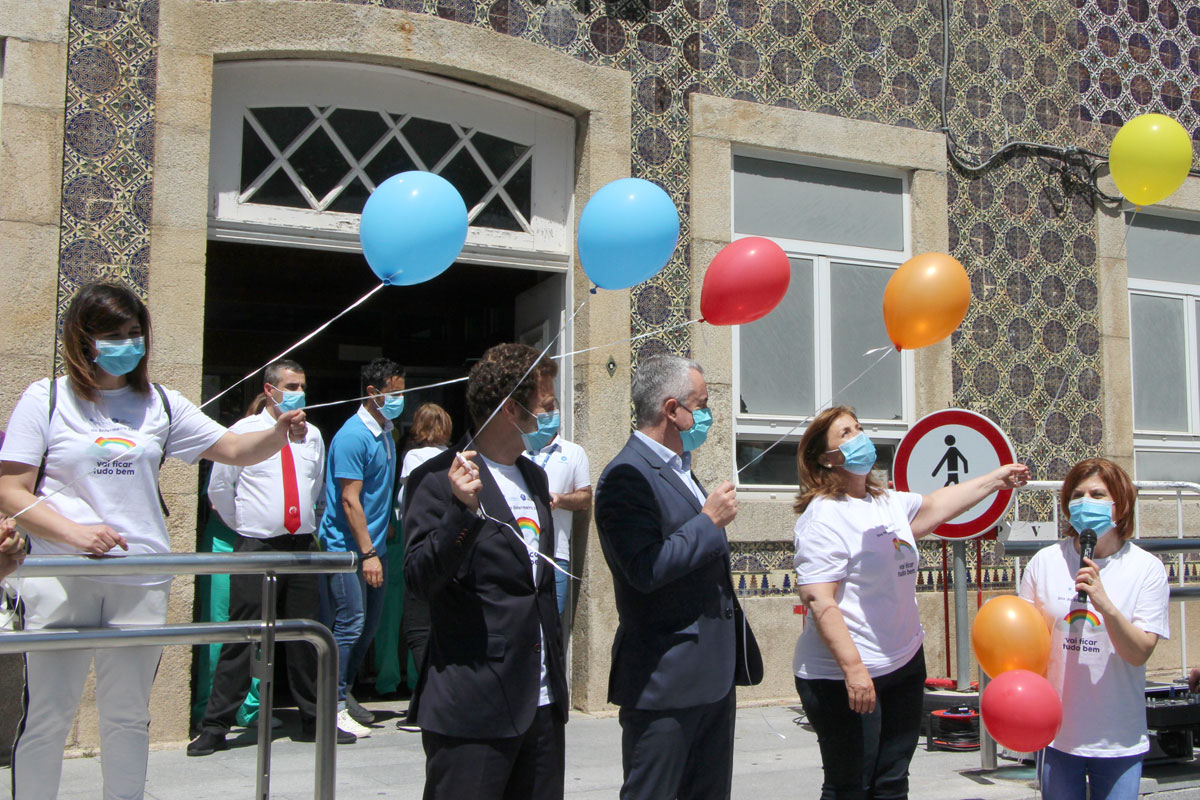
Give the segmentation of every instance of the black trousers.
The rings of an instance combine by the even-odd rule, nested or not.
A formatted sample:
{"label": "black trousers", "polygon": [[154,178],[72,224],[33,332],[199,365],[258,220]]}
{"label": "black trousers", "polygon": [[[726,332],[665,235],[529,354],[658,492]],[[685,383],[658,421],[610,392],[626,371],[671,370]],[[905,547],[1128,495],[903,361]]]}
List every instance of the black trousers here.
{"label": "black trousers", "polygon": [[564,720],[554,705],[539,707],[529,729],[522,736],[492,739],[466,739],[446,736],[428,731],[422,731],[422,741],[427,761],[423,800],[562,800],[564,795],[565,763]]}
{"label": "black trousers", "polygon": [[[227,733],[250,688],[253,645],[246,643],[226,643],[222,647],[214,673],[212,689],[201,725],[202,730]],[[280,643],[292,695],[299,709],[302,723],[313,724],[316,714],[316,653],[312,645],[306,642]],[[312,574],[277,575],[277,619],[317,619],[319,606],[318,576]],[[231,575],[229,620],[245,621],[262,619],[262,575]],[[238,536],[233,552],[305,552],[315,550],[315,538],[311,533],[260,539]]]}
{"label": "black trousers", "polygon": [[681,709],[665,710],[646,710],[622,707],[619,716],[622,733],[622,753],[624,780],[620,794],[621,800],[728,800],[731,790],[736,701],[735,690],[731,687],[729,695],[714,703]]}
{"label": "black trousers", "polygon": [[861,715],[851,711],[845,681],[796,679],[797,690],[809,721],[816,731],[824,770],[821,800],[905,800],[908,796],[908,775],[910,762],[917,745],[922,725],[925,666],[923,647],[903,666],[891,673],[875,678],[876,708],[871,714]]}

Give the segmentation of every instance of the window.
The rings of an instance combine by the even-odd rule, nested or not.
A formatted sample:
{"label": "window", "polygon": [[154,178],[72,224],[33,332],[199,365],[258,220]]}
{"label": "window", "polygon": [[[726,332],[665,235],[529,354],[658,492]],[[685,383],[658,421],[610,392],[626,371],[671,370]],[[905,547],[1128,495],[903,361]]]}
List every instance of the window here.
{"label": "window", "polygon": [[787,295],[772,315],[734,330],[736,414],[736,462],[739,468],[751,463],[792,427],[801,426],[741,474],[742,485],[793,489],[796,482],[795,456],[804,421],[833,404],[852,405],[877,445],[880,469],[890,473],[892,454],[910,419],[911,394],[908,388],[911,356],[864,352],[890,345],[881,314],[883,292],[895,268],[908,258],[908,182],[905,174],[852,171],[823,163],[782,161],[750,155],[733,156],[734,238],[753,235],[771,237],[789,254],[793,274]]}
{"label": "window", "polygon": [[467,206],[470,228],[465,259],[495,263],[498,256],[515,266],[565,266],[570,255],[570,211],[573,182],[574,123],[569,117],[483,90],[403,70],[363,65],[295,61],[220,63],[214,73],[210,230],[214,238],[252,239],[357,250],[358,218],[370,192],[387,177],[416,168],[441,174],[459,190]]}
{"label": "window", "polygon": [[1200,272],[1197,268],[1195,253],[1200,250],[1200,221],[1141,212],[1133,218],[1127,238],[1134,417],[1135,470],[1138,480],[1177,480],[1200,481]]}

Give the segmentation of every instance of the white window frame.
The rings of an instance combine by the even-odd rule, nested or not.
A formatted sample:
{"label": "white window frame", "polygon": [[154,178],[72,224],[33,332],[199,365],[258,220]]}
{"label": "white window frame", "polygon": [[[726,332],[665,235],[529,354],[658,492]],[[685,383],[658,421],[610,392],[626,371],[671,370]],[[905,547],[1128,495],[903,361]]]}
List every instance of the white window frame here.
{"label": "white window frame", "polygon": [[[1190,284],[1130,277],[1127,298],[1130,323],[1130,351],[1131,381],[1133,374],[1133,324],[1132,299],[1134,295],[1157,297],[1182,301],[1184,305],[1186,370],[1185,383],[1187,394],[1187,431],[1170,431],[1134,428],[1135,469],[1137,453],[1183,453],[1200,455],[1200,347],[1196,341],[1200,322],[1197,306],[1200,301],[1200,283]],[[1132,401],[1136,405],[1137,391],[1133,386]]]}
{"label": "white window frame", "polygon": [[246,109],[270,106],[333,106],[412,115],[469,130],[480,131],[533,148],[531,215],[529,232],[470,227],[461,261],[465,262],[566,272],[571,258],[574,172],[574,120],[569,116],[487,90],[399,68],[365,64],[308,60],[226,62],[215,65],[213,101],[209,199],[209,238],[359,252],[358,232],[360,215],[239,202],[243,121]]}
{"label": "white window frame", "polygon": [[[735,146],[733,154],[849,172],[857,172],[901,179],[903,249],[895,251],[775,237],[766,237],[780,246],[791,259],[807,259],[813,261],[814,297],[815,390],[814,397],[818,412],[830,406],[834,391],[841,388],[833,386],[831,325],[835,311],[831,305],[831,265],[834,261],[896,269],[911,257],[911,173],[904,170],[883,169],[850,162],[810,157],[770,150]],[[738,441],[744,437],[774,442],[807,417],[799,415],[740,414],[741,380],[740,326],[732,326],[732,387],[730,412],[734,421],[731,461],[736,465]],[[901,418],[897,420],[860,419],[864,431],[880,444],[897,445],[912,423],[915,409],[915,392],[913,384],[914,363],[912,351],[901,351]],[[746,484],[738,475],[738,488],[765,494],[795,491],[795,484]],[[732,230],[737,198],[733,191],[734,172],[731,163],[731,239],[736,240],[750,236]],[[798,443],[805,430],[804,425],[782,439],[790,443]],[[882,341],[879,346],[888,346],[890,342]],[[864,359],[863,367],[871,363]]]}

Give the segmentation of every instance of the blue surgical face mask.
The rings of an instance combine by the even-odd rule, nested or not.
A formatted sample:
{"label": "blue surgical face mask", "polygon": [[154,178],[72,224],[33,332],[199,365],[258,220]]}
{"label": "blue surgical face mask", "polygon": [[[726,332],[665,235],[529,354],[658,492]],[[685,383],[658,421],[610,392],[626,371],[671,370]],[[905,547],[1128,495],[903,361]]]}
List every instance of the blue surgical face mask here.
{"label": "blue surgical face mask", "polygon": [[303,409],[306,404],[305,393],[303,390],[297,391],[290,391],[279,389],[282,395],[282,400],[275,404],[282,413]]}
{"label": "blue surgical face mask", "polygon": [[379,409],[380,412],[386,419],[393,420],[400,416],[403,412],[404,406],[404,394],[392,394],[390,395],[384,395],[384,403]]}
{"label": "blue surgical face mask", "polygon": [[527,451],[535,452],[540,450],[550,443],[558,433],[560,428],[560,412],[558,410],[551,412],[536,413],[537,425],[537,430],[531,433],[521,432],[521,436],[524,446]]}
{"label": "blue surgical face mask", "polygon": [[713,420],[713,416],[709,408],[702,408],[692,411],[693,424],[690,428],[680,431],[680,435],[684,452],[689,452],[701,446],[705,441]]}
{"label": "blue surgical face mask", "polygon": [[1115,526],[1113,518],[1113,502],[1109,500],[1102,500],[1080,497],[1069,502],[1068,507],[1070,514],[1070,524],[1077,533],[1087,529],[1093,530],[1098,537],[1104,534]]}
{"label": "blue surgical face mask", "polygon": [[99,367],[111,375],[119,377],[131,372],[140,362],[145,355],[145,348],[144,337],[140,336],[122,340],[93,340],[97,354],[94,361]]}
{"label": "blue surgical face mask", "polygon": [[866,475],[871,471],[877,459],[876,449],[872,441],[863,431],[856,436],[843,443],[836,449],[844,455],[844,462],[841,466],[847,471],[857,475]]}

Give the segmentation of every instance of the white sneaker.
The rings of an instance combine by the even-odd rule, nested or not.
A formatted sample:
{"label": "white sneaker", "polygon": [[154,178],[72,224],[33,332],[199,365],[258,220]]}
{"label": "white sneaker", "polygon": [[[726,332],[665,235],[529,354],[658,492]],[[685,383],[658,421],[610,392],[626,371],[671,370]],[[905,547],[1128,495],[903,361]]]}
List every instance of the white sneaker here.
{"label": "white sneaker", "polygon": [[372,731],[371,728],[361,725],[352,718],[348,709],[343,709],[338,712],[337,719],[337,727],[342,730],[353,734],[360,739],[369,737]]}

